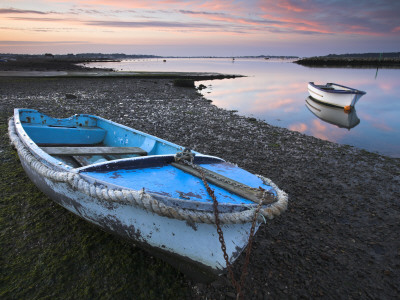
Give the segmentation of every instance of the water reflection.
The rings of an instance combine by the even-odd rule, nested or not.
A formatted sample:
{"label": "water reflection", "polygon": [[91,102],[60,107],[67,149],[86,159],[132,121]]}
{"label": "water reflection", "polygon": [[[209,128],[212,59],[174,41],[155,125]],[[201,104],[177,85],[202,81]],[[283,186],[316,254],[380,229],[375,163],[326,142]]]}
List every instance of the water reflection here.
{"label": "water reflection", "polygon": [[323,121],[337,126],[341,128],[346,128],[349,130],[353,128],[359,124],[360,120],[357,115],[355,107],[353,107],[351,111],[346,113],[344,109],[329,106],[316,101],[310,97],[307,97],[305,101],[306,103],[306,107],[316,116]]}
{"label": "water reflection", "polygon": [[[379,75],[375,79],[376,69],[328,68],[306,68],[299,65],[280,60],[250,59],[235,58],[234,63],[231,58],[189,59],[168,58],[165,64],[162,59],[153,59],[129,61],[123,61],[119,63],[98,63],[92,66],[109,68],[113,67],[118,70],[133,71],[178,72],[213,72],[231,74],[239,74],[247,76],[234,79],[229,79],[197,82],[197,86],[202,84],[208,87],[201,91],[206,98],[212,100],[214,105],[231,110],[237,110],[239,114],[253,117],[264,120],[271,125],[283,127],[334,142],[351,145],[395,157],[400,157],[400,96],[400,69],[379,69]],[[308,96],[307,85],[309,81],[320,82],[345,82],[347,86],[355,86],[363,90],[368,90],[368,96],[361,99],[357,104],[357,113],[362,122],[350,130],[344,130],[338,126],[332,125],[310,113],[304,104],[304,99]]]}

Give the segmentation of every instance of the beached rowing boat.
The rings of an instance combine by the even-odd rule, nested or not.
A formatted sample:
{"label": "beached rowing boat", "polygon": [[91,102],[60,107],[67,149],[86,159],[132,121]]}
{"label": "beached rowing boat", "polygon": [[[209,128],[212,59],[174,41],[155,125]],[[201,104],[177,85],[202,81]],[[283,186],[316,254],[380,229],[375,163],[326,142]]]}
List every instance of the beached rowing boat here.
{"label": "beached rowing boat", "polygon": [[134,241],[153,253],[163,258],[190,276],[200,280],[208,280],[212,274],[220,274],[226,271],[226,264],[216,229],[216,219],[212,201],[202,179],[206,180],[217,197],[219,214],[218,221],[222,230],[230,263],[234,262],[246,246],[257,206],[262,200],[262,204],[255,227],[256,231],[262,221],[280,214],[287,207],[287,195],[267,178],[254,175],[219,158],[185,150],[181,146],[96,116],[80,114],[64,119],[56,119],[30,109],[15,109],[14,116],[9,123],[9,135],[18,152],[21,163],[27,174],[37,187],[56,202],[81,217],[111,232]]}
{"label": "beached rowing boat", "polygon": [[361,91],[356,89],[333,83],[328,83],[324,85],[317,85],[312,82],[308,82],[308,90],[311,97],[316,100],[325,103],[325,104],[347,109],[349,110],[356,105],[357,101],[367,92]]}
{"label": "beached rowing boat", "polygon": [[360,120],[357,115],[355,107],[350,111],[346,111],[340,108],[329,106],[317,101],[310,97],[307,97],[305,101],[306,103],[306,107],[316,116],[320,119],[326,122],[337,126],[341,128],[346,128],[349,130],[359,124]]}

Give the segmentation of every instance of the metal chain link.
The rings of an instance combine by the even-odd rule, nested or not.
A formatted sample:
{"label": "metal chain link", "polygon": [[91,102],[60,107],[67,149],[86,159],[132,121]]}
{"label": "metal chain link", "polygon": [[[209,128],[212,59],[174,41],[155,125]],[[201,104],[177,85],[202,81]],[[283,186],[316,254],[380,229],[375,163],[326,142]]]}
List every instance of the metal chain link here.
{"label": "metal chain link", "polygon": [[[243,297],[241,293],[241,290],[244,285],[245,279],[247,275],[247,268],[249,264],[250,255],[251,251],[255,228],[256,221],[261,208],[262,207],[263,199],[261,199],[256,209],[252,222],[252,226],[251,226],[249,238],[247,246],[246,251],[245,261],[242,270],[239,287],[241,287],[240,288],[237,294],[238,294],[239,299]],[[264,192],[263,197],[264,199],[265,193],[265,192]]]}
{"label": "metal chain link", "polygon": [[224,259],[225,259],[227,268],[230,275],[231,279],[233,285],[237,291],[240,290],[239,284],[238,283],[235,279],[235,277],[233,273],[232,267],[229,261],[229,257],[226,251],[226,245],[224,239],[223,232],[220,225],[218,206],[218,202],[216,199],[214,192],[209,186],[206,180],[204,173],[200,169],[199,171],[202,177],[202,180],[205,186],[208,193],[212,199],[213,201],[213,210],[215,218],[215,223],[217,228],[217,232],[219,236],[219,241],[221,245],[221,249],[223,253]]}
{"label": "metal chain link", "polygon": [[215,223],[217,228],[217,232],[219,236],[219,240],[228,271],[231,278],[232,285],[235,287],[237,294],[237,299],[243,299],[242,289],[244,285],[245,279],[247,275],[247,269],[249,262],[252,244],[253,239],[255,230],[256,221],[262,205],[266,192],[264,189],[263,196],[260,201],[257,207],[252,221],[252,225],[250,231],[249,238],[247,246],[246,251],[245,261],[243,265],[240,280],[238,283],[236,280],[231,265],[229,261],[229,257],[226,251],[226,245],[224,239],[223,232],[221,228],[219,219],[218,202],[216,199],[214,192],[209,186],[202,168],[197,169],[200,173],[204,184],[208,193],[213,201],[214,214],[215,218]]}

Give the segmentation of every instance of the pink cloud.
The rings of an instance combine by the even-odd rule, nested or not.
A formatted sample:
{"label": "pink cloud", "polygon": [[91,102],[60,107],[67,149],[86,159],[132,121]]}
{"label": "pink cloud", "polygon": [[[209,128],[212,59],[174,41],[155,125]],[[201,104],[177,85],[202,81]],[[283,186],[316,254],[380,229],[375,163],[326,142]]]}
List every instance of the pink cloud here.
{"label": "pink cloud", "polygon": [[[274,1],[260,1],[260,10],[264,12],[263,18],[277,22],[272,26],[279,28],[306,33],[337,34],[356,34],[368,36],[387,36],[400,30],[395,12],[399,13],[400,5],[398,4],[393,5],[390,1],[385,1],[375,10],[371,10],[366,3],[358,2],[350,3],[344,0],[336,0],[328,2],[322,2],[311,0],[304,1],[280,0]],[[353,11],[358,11],[357,15],[352,14]],[[392,24],[397,24],[394,28]]]}
{"label": "pink cloud", "polygon": [[391,83],[386,81],[384,82],[380,82],[379,84],[379,88],[384,91],[387,92],[391,92],[395,87],[396,89],[396,85],[395,83]]}
{"label": "pink cloud", "polygon": [[212,0],[214,1],[208,1],[198,6],[202,9],[210,10],[215,12],[216,11],[231,11],[229,12],[235,11],[239,11],[241,7],[241,5],[237,4],[235,4],[235,1],[227,1],[219,0],[216,1]]}
{"label": "pink cloud", "polygon": [[269,108],[272,109],[276,109],[280,108],[284,106],[288,106],[293,103],[294,103],[294,100],[289,98],[285,98],[287,99],[283,99],[275,101],[274,102],[269,104]]}
{"label": "pink cloud", "polygon": [[306,10],[306,9],[294,4],[290,3],[292,1],[284,0],[280,0],[282,1],[277,1],[277,3],[278,7],[282,8],[286,10],[293,11],[297,13],[300,12],[305,12]]}
{"label": "pink cloud", "polygon": [[[211,1],[189,0],[185,1],[171,0],[155,0],[151,1],[127,0],[72,0],[69,2],[74,2],[78,4],[84,5],[88,5],[117,7],[121,7],[133,9],[144,9],[161,10],[169,8],[176,9],[180,9],[189,7],[193,7],[215,11],[227,10],[230,11],[237,9],[239,9],[238,5],[233,5],[236,2],[219,0],[215,1]],[[59,2],[59,0],[49,0],[55,2]]]}
{"label": "pink cloud", "polygon": [[317,119],[314,119],[312,123],[312,127],[310,128],[310,132],[311,130],[313,136],[317,137],[324,140],[328,140],[327,127],[324,123]]}
{"label": "pink cloud", "polygon": [[383,131],[390,132],[394,131],[394,129],[386,124],[382,122],[373,122],[372,126]]}
{"label": "pink cloud", "polygon": [[[398,16],[400,12],[400,1],[381,0],[379,6],[372,8],[362,1],[331,0],[326,2],[314,0],[189,0],[185,1],[171,0],[151,0],[147,1],[131,0],[43,0],[34,8],[25,0],[18,0],[18,8],[0,8],[0,16],[7,21],[7,27],[3,27],[2,37],[10,36],[19,41],[34,39],[38,41],[51,40],[62,27],[66,35],[62,39],[84,40],[90,43],[100,38],[108,44],[125,41],[129,44],[134,40],[136,45],[174,43],[178,45],[187,45],[190,37],[190,43],[208,45],[210,50],[218,46],[218,51],[222,54],[221,45],[226,45],[228,53],[234,47],[245,49],[253,49],[247,54],[276,54],[271,51],[295,55],[305,55],[300,53],[301,46],[313,44],[312,52],[324,51],[337,45],[343,45],[345,52],[348,44],[361,42],[359,48],[361,53],[365,48],[366,43],[372,46],[379,43],[381,49],[389,49],[400,42]],[[310,55],[311,48],[303,51]],[[29,36],[32,31],[38,34]],[[68,32],[77,33],[69,36]]]}
{"label": "pink cloud", "polygon": [[377,118],[376,116],[372,116],[368,114],[364,114],[363,113],[362,118],[368,121],[374,127],[378,129],[383,131],[390,132],[394,131],[394,129],[388,125],[383,121],[378,119]]}
{"label": "pink cloud", "polygon": [[298,131],[296,132],[305,133],[307,131],[308,127],[306,124],[302,123],[297,123],[299,124],[294,124],[289,126],[289,129],[293,131]]}
{"label": "pink cloud", "polygon": [[315,130],[323,132],[326,131],[327,127],[326,125],[319,120],[315,119],[314,121],[313,119],[313,125]]}

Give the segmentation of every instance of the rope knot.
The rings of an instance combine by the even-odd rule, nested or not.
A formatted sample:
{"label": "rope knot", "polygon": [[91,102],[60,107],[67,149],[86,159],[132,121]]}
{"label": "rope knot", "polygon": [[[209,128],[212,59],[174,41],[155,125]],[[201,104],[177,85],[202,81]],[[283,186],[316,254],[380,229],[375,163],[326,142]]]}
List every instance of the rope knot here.
{"label": "rope knot", "polygon": [[195,155],[195,154],[191,152],[191,149],[187,148],[186,148],[181,152],[177,152],[174,157],[175,161],[175,162],[184,161],[188,161],[192,163],[194,159]]}

